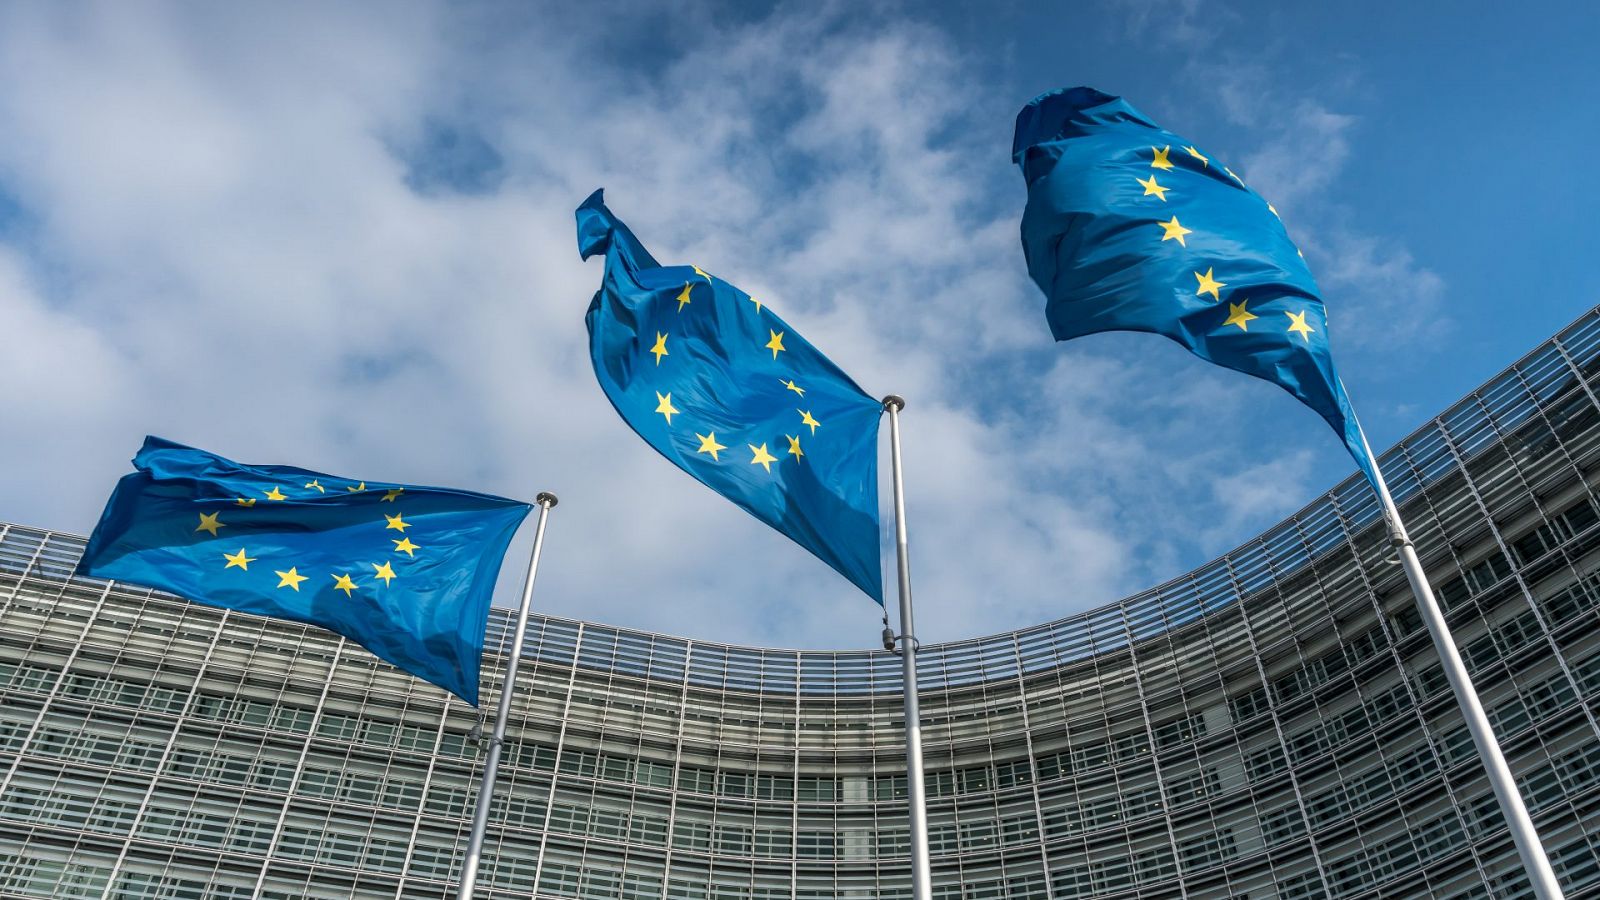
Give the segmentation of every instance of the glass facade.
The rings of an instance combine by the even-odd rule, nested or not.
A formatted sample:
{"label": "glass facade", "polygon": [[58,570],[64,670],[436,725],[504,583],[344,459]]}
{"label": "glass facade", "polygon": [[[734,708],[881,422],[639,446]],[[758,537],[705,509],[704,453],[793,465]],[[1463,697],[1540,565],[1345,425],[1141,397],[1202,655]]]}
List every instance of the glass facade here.
{"label": "glass facade", "polygon": [[[1185,576],[1114,605],[1016,632],[924,648],[920,678],[936,898],[1495,898],[1531,895],[1365,484],[1351,479],[1259,538]],[[83,540],[0,523],[0,894],[7,897],[390,898],[452,896],[480,767],[472,710],[321,631],[191,605],[142,589],[69,576]],[[733,647],[549,617],[532,619],[488,841],[480,895],[690,900],[810,900],[910,897],[898,658],[886,652],[802,652]],[[1569,898],[1600,896],[1600,310],[1593,311],[1384,455],[1384,466]],[[493,614],[484,706],[494,708],[510,622]]]}

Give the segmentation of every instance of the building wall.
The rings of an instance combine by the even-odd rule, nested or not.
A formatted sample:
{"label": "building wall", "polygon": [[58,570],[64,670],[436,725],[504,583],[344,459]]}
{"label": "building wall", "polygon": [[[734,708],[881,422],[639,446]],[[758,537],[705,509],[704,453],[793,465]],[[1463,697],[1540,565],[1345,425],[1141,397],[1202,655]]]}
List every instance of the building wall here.
{"label": "building wall", "polygon": [[[921,679],[936,897],[1114,898],[1528,897],[1511,844],[1364,484],[1350,480],[1258,539],[1178,580],[1100,610],[1011,633],[924,648]],[[0,524],[0,895],[34,897],[451,897],[480,767],[469,708],[320,630],[209,609],[129,586],[69,577],[82,539]],[[910,897],[897,656],[883,652],[793,652],[727,646],[536,616],[516,694],[480,896],[749,900]],[[1386,470],[1569,897],[1600,897],[1600,505],[1594,492],[1600,458],[1600,311],[1591,313],[1385,455]],[[510,625],[498,611],[490,623],[491,657],[502,656]]]}

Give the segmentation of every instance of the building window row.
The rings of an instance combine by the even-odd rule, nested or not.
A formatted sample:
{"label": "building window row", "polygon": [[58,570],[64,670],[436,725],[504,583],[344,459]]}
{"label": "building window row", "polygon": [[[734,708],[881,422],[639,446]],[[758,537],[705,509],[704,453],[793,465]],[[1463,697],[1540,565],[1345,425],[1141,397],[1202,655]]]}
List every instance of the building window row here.
{"label": "building window row", "polygon": [[1050,881],[1055,895],[1059,897],[1071,897],[1125,890],[1140,885],[1163,881],[1177,876],[1177,869],[1171,845],[1159,844],[1139,852],[1056,869],[1051,872]]}

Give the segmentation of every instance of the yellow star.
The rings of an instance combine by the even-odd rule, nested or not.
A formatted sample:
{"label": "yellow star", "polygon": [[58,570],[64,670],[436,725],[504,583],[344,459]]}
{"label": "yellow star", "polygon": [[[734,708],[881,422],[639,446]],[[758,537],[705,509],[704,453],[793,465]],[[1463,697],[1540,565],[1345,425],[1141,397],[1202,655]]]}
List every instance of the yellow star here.
{"label": "yellow star", "polygon": [[1243,180],[1228,167],[1224,166],[1224,171],[1243,187],[1244,184]]}
{"label": "yellow star", "polygon": [[763,346],[772,350],[774,361],[778,353],[785,350],[782,343],[784,334],[768,329],[771,336],[769,342]]}
{"label": "yellow star", "polygon": [[659,402],[655,412],[663,414],[669,427],[670,425],[672,416],[680,411],[671,405],[671,392],[664,395],[657,391],[657,396]]}
{"label": "yellow star", "polygon": [[657,332],[656,341],[654,346],[649,352],[655,355],[658,367],[662,357],[669,354],[666,348],[666,344],[667,334]]}
{"label": "yellow star", "polygon": [[1170,189],[1161,185],[1157,182],[1156,177],[1153,175],[1146,179],[1136,179],[1145,188],[1144,192],[1144,196],[1155,195],[1164,202],[1165,200],[1165,193]]}
{"label": "yellow star", "polygon": [[397,488],[393,489],[386,489],[385,495],[380,502],[393,502],[403,493],[404,489],[402,488]]}
{"label": "yellow star", "polygon": [[1305,342],[1309,344],[1309,336],[1314,330],[1306,321],[1307,312],[1303,311],[1298,314],[1286,311],[1285,313],[1291,321],[1291,325],[1287,327],[1289,331],[1299,333]]}
{"label": "yellow star", "polygon": [[396,514],[392,516],[384,514],[387,521],[386,530],[400,530],[403,535],[406,528],[411,527],[411,523],[406,523],[403,521],[402,514]]}
{"label": "yellow star", "polygon": [[265,494],[265,497],[270,500],[277,501],[282,501],[286,500],[286,495],[282,494],[278,487],[274,486],[271,491]]}
{"label": "yellow star", "polygon": [[803,397],[805,389],[799,387],[791,380],[779,379],[785,385],[786,389],[794,392]]}
{"label": "yellow star", "polygon": [[1204,167],[1208,167],[1209,159],[1203,155],[1193,146],[1188,146],[1184,148],[1191,156],[1201,161]]}
{"label": "yellow star", "polygon": [[236,505],[243,507],[253,507],[257,501],[255,498],[245,498],[241,497],[236,499]]}
{"label": "yellow star", "polygon": [[692,265],[691,267],[696,274],[706,279],[708,283],[711,281],[711,276],[697,266]]}
{"label": "yellow star", "polygon": [[409,557],[414,558],[414,551],[422,548],[410,541],[409,537],[404,537],[400,540],[391,540],[395,545],[395,552],[405,552]]}
{"label": "yellow star", "polygon": [[699,453],[708,453],[713,456],[714,461],[720,461],[718,454],[721,449],[726,449],[726,446],[717,443],[714,431],[706,435],[695,434],[701,443],[697,451]]}
{"label": "yellow star", "polygon": [[1227,284],[1218,281],[1213,278],[1213,268],[1209,268],[1205,274],[1195,272],[1194,274],[1199,284],[1196,293],[1196,297],[1210,292],[1214,301],[1220,301],[1219,290]]}
{"label": "yellow star", "polygon": [[1278,212],[1272,204],[1268,202],[1267,206],[1269,210],[1275,217],[1279,217],[1281,220],[1281,217]]}
{"label": "yellow star", "polygon": [[367,489],[364,481],[355,486],[346,486],[346,490],[349,492],[363,492]]}
{"label": "yellow star", "polygon": [[297,592],[299,591],[299,583],[307,579],[307,577],[298,575],[296,566],[286,571],[275,571],[275,574],[279,576],[280,580],[277,587],[281,588],[286,586],[291,588]]}
{"label": "yellow star", "polygon": [[1182,247],[1187,245],[1183,235],[1193,233],[1191,229],[1183,228],[1175,215],[1169,222],[1158,223],[1164,230],[1162,241],[1173,239],[1177,239]]}
{"label": "yellow star", "polygon": [[1154,156],[1151,166],[1158,169],[1167,170],[1174,168],[1174,164],[1169,161],[1168,156],[1170,145],[1160,149],[1152,148]]}
{"label": "yellow star", "polygon": [[678,311],[681,313],[682,308],[691,302],[691,282],[686,282],[682,291],[677,297],[678,305]]}
{"label": "yellow star", "polygon": [[814,419],[810,411],[802,410],[796,410],[802,414],[802,424],[810,427],[813,436],[817,427],[820,427],[820,422]]}
{"label": "yellow star", "polygon": [[247,557],[245,548],[242,548],[235,554],[230,555],[225,553],[224,556],[227,561],[225,568],[238,567],[245,571],[248,571],[248,564],[256,559]]}
{"label": "yellow star", "polygon": [[334,589],[343,591],[347,597],[351,596],[354,589],[356,589],[356,585],[352,579],[346,574],[335,574],[331,576],[335,579]]}
{"label": "yellow star", "polygon": [[320,485],[319,480],[314,479],[303,486],[308,489],[315,488],[320,493],[325,493],[325,489]]}
{"label": "yellow star", "polygon": [[1243,331],[1248,331],[1248,322],[1259,317],[1247,311],[1246,306],[1248,301],[1244,300],[1236,304],[1229,301],[1229,315],[1223,325],[1236,325]]}
{"label": "yellow star", "polygon": [[375,570],[375,578],[383,580],[386,586],[397,576],[393,571],[390,563],[386,562],[380,565],[378,564],[371,564]]}
{"label": "yellow star", "polygon": [[753,296],[751,296],[746,299],[748,299],[755,304],[756,310],[758,314],[762,311],[762,304],[760,300]]}
{"label": "yellow star", "polygon": [[787,453],[798,458],[805,456],[800,447],[800,443],[798,437],[785,435],[790,445]]}
{"label": "yellow star", "polygon": [[194,531],[207,531],[214,537],[218,535],[218,529],[222,527],[227,527],[225,523],[219,521],[220,512],[210,514],[199,514],[200,522]]}
{"label": "yellow star", "polygon": [[755,445],[747,445],[753,453],[753,458],[751,464],[761,464],[768,473],[770,473],[770,463],[778,460],[768,452],[767,445],[764,443],[758,447]]}

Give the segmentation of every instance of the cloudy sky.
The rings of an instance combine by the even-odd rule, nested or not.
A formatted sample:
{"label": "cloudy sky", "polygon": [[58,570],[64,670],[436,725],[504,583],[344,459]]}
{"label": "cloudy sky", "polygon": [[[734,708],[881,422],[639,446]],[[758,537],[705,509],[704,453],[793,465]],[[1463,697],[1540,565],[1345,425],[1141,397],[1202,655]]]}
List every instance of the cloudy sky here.
{"label": "cloudy sky", "polygon": [[[1053,345],[1016,236],[1025,190],[1008,157],[1015,112],[1038,91],[1082,83],[1120,94],[1229,165],[1276,205],[1324,287],[1343,375],[1375,446],[1387,446],[1600,300],[1594,241],[1600,21],[1584,4],[1493,6],[1440,19],[1408,4],[1140,3],[897,5],[630,4],[0,4],[0,519],[85,535],[147,432],[251,462],[290,464],[368,480],[439,484],[522,497],[557,492],[535,604],[547,612],[710,639],[801,647],[873,647],[879,609],[837,575],[663,461],[611,411],[588,366],[583,315],[601,272],[576,256],[572,210],[596,186],[662,261],[696,263],[762,298],[873,394],[901,393],[918,623],[925,641],[968,637],[1060,617],[1154,585],[1248,539],[1354,471],[1332,431],[1276,387],[1204,365],[1157,337],[1112,334]],[[502,575],[503,595],[520,583],[527,534]]]}

